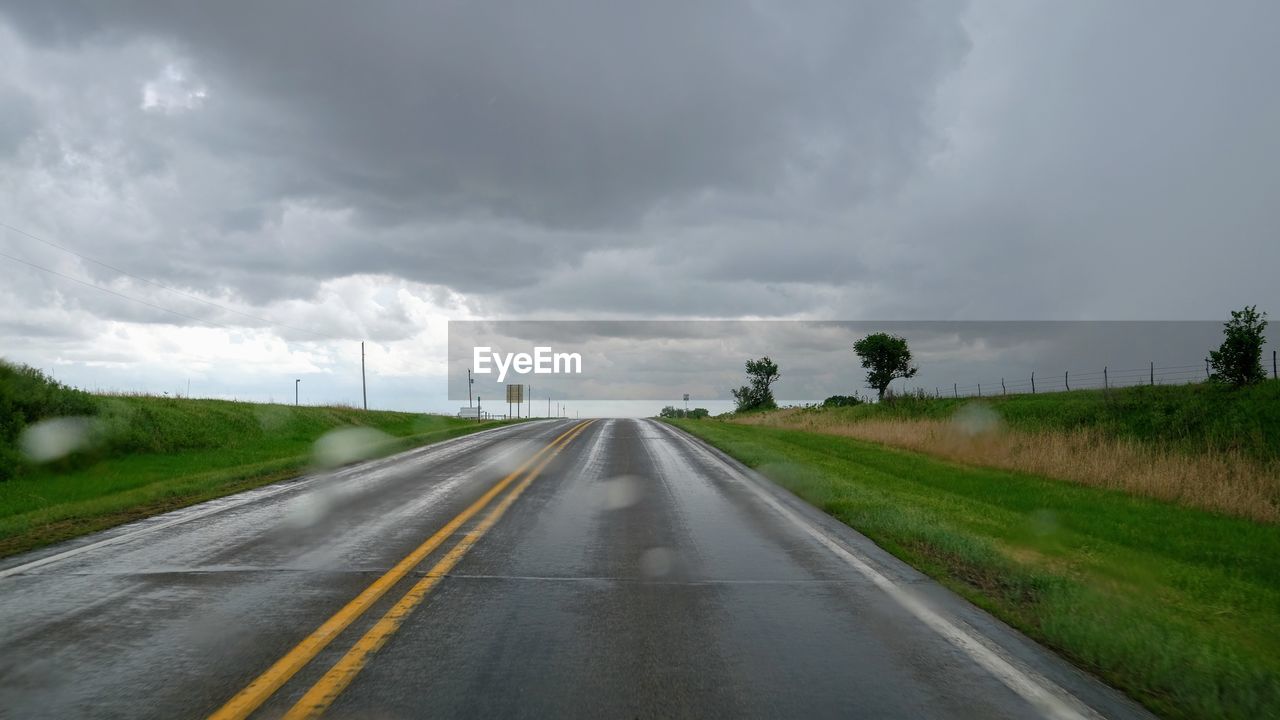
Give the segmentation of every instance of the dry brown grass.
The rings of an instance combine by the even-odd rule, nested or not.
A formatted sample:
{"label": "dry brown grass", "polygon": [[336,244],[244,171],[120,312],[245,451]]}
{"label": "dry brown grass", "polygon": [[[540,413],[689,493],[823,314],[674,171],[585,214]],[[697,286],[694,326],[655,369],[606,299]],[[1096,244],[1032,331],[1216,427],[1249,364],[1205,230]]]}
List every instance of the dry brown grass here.
{"label": "dry brown grass", "polygon": [[1126,492],[1272,524],[1280,520],[1280,466],[1267,465],[1235,453],[1189,453],[1157,447],[1147,443],[1105,436],[1094,430],[1024,432],[1004,428],[994,419],[871,419],[855,420],[802,410],[784,410],[736,419],[739,423],[787,428],[855,438],[925,453],[962,463],[1032,473]]}

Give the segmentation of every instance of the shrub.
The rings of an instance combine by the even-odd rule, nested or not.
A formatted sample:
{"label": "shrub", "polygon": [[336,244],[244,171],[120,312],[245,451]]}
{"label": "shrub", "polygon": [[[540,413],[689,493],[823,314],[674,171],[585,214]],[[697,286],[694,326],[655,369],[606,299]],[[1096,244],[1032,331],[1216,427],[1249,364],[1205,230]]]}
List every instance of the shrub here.
{"label": "shrub", "polygon": [[825,399],[822,404],[823,407],[846,407],[859,405],[865,402],[860,396],[856,395],[849,396],[839,395],[834,395]]}
{"label": "shrub", "polygon": [[20,473],[25,464],[17,445],[21,433],[29,425],[43,419],[55,417],[97,415],[98,407],[91,394],[60,384],[37,369],[0,360],[0,480],[10,479]]}

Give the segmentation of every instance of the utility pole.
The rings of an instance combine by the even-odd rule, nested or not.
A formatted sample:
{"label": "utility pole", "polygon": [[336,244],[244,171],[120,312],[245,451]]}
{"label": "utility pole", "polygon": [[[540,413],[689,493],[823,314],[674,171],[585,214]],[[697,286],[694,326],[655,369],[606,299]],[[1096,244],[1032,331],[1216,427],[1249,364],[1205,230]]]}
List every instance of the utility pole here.
{"label": "utility pole", "polygon": [[1031,382],[1032,394],[1036,394],[1035,379],[1035,375],[1034,370],[1031,374]]}
{"label": "utility pole", "polygon": [[532,418],[532,390],[531,386],[526,386],[526,390],[528,394],[528,411],[526,417]]}
{"label": "utility pole", "polygon": [[472,386],[474,382],[472,378],[472,371],[469,367],[467,371],[468,377],[468,395],[469,409],[472,405]]}
{"label": "utility pole", "polygon": [[1150,385],[1154,386],[1154,363],[1155,362],[1151,361],[1150,366]]}
{"label": "utility pole", "polygon": [[478,423],[482,422],[482,415],[480,403],[480,398],[478,395],[476,398],[476,404],[475,406],[477,411],[476,414]]}
{"label": "utility pole", "polygon": [[367,389],[365,373],[365,344],[362,340],[361,345],[361,358],[362,380],[362,389],[363,409],[367,412]]}
{"label": "utility pole", "polygon": [[299,389],[300,379],[295,379],[295,406],[299,406]]}
{"label": "utility pole", "polygon": [[548,395],[547,402],[547,417],[550,418],[551,416],[551,400],[549,396]]}

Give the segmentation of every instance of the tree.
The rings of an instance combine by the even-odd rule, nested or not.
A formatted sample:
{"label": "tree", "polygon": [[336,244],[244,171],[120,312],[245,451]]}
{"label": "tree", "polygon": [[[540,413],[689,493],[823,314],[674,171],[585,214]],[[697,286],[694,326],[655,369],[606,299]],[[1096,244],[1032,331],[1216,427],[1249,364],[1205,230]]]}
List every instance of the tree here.
{"label": "tree", "polygon": [[1267,325],[1266,312],[1258,313],[1255,306],[1247,306],[1241,310],[1231,312],[1232,319],[1224,324],[1224,340],[1218,350],[1210,352],[1210,364],[1214,371],[1210,379],[1237,385],[1245,385],[1255,383],[1265,379],[1265,371],[1261,363],[1262,348],[1265,343],[1264,331]]}
{"label": "tree", "polygon": [[879,399],[883,400],[887,388],[894,379],[913,377],[919,369],[911,364],[911,354],[905,338],[881,332],[868,335],[855,343],[852,348],[861,359],[862,367],[867,370],[867,385],[877,390]]}
{"label": "tree", "polygon": [[760,409],[771,409],[777,407],[770,386],[780,378],[779,366],[766,355],[758,360],[748,360],[745,365],[748,378],[748,384],[731,391],[737,403],[737,411],[741,412]]}

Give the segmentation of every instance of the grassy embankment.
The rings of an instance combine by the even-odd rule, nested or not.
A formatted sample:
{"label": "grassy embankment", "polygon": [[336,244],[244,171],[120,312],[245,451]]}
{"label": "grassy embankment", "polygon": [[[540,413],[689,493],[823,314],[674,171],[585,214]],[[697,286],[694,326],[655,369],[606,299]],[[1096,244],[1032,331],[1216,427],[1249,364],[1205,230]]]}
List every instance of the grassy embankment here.
{"label": "grassy embankment", "polygon": [[[1168,717],[1274,717],[1280,714],[1280,526],[1276,521],[1280,386],[1274,383],[1241,391],[1213,387],[1149,388],[1110,394],[1079,393],[1018,397],[988,403],[977,413],[954,401],[915,401],[892,407],[786,411],[722,420],[674,422],[714,444],[987,609]],[[1172,487],[1105,476],[1109,472],[1142,472],[1144,462],[1214,469],[1223,464],[1247,467],[1204,476],[1199,483],[1236,482],[1240,486],[1225,494],[1182,478]],[[1247,490],[1259,507],[1221,502]],[[1101,459],[1112,451],[1129,454],[1115,463]],[[1005,468],[1023,463],[1045,469],[1035,472]],[[1076,461],[1095,469],[1072,475]]]}
{"label": "grassy embankment", "polygon": [[1093,390],[991,398],[981,401],[907,397],[891,403],[828,409],[798,408],[751,414],[735,418],[739,422],[853,437],[931,454],[964,463],[1051,476],[1262,521],[1280,521],[1280,382],[1271,381],[1243,389],[1212,385],[1135,387],[1108,391]]}
{"label": "grassy embankment", "polygon": [[[150,515],[299,475],[311,467],[316,441],[330,431],[346,427],[370,428],[388,436],[374,447],[357,447],[358,452],[390,453],[454,437],[499,424],[409,413],[367,411],[341,407],[307,407],[140,396],[97,396],[66,388],[13,366],[0,364],[0,557]],[[24,460],[17,443],[21,430],[42,418],[67,416],[88,418],[79,427],[87,447],[53,463],[37,464]]]}

